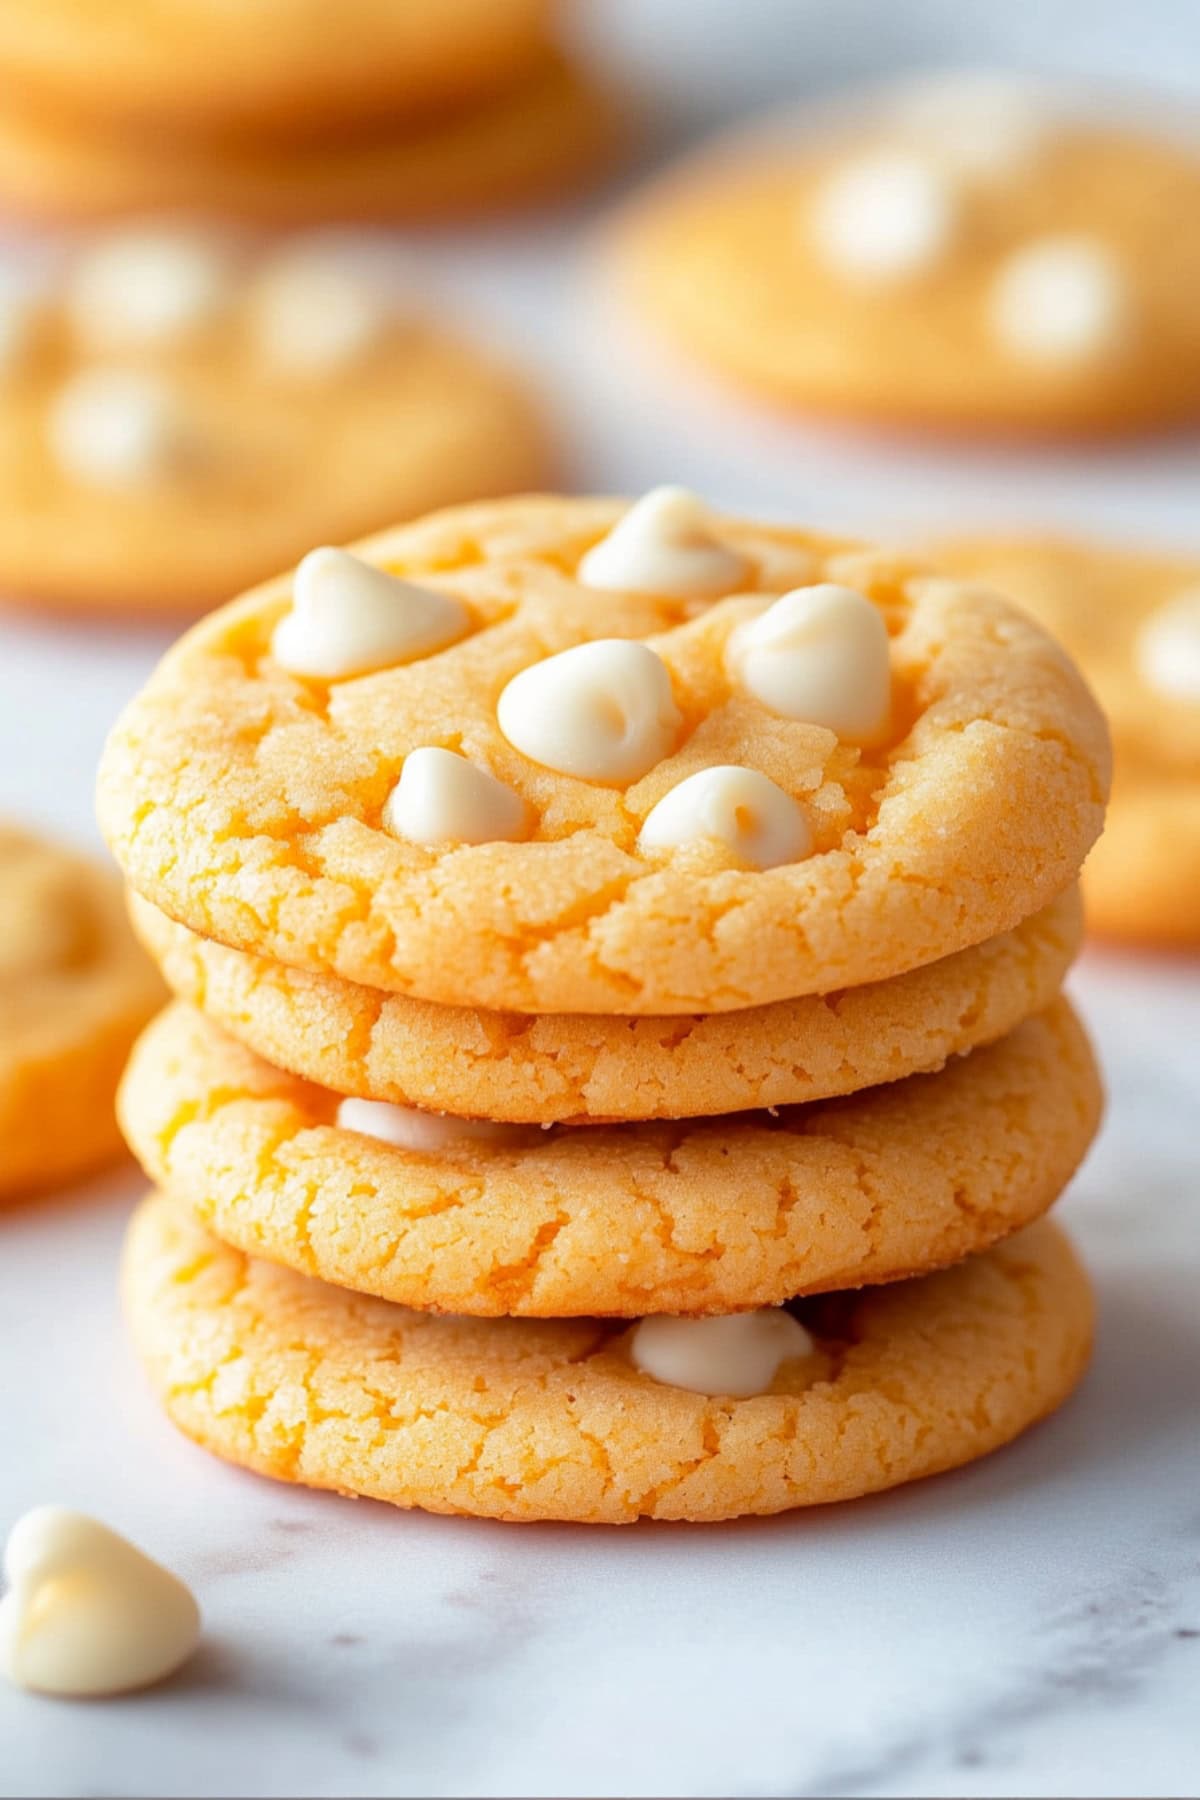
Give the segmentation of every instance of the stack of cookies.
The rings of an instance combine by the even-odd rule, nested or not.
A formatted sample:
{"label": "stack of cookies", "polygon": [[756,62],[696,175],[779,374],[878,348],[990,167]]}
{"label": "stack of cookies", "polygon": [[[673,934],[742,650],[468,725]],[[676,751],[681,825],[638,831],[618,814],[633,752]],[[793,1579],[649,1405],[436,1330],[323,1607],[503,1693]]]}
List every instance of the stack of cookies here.
{"label": "stack of cookies", "polygon": [[177,1425],[220,1455],[276,1477],[436,1510],[527,1520],[721,1519],[860,1495],[963,1463],[1006,1442],[1068,1395],[1088,1359],[1092,1306],[1086,1277],[1046,1213],[1086,1152],[1101,1108],[1097,1070],[1060,986],[1079,939],[1077,872],[1102,823],[1108,776],[1106,729],[1076,669],[1040,628],[997,595],[877,550],[718,516],[678,489],[635,503],[534,498],[457,508],[344,551],[316,550],[291,574],[210,616],[175,647],[115,729],[100,774],[100,817],[132,888],[136,924],[178,996],[134,1051],[120,1103],[128,1138],[159,1188],[132,1222],[124,1267],[126,1306],[150,1378]]}
{"label": "stack of cookies", "polygon": [[0,122],[0,205],[10,214],[42,219],[85,219],[147,210],[184,209],[286,225],[321,219],[434,219],[563,193],[594,170],[612,147],[615,120],[611,103],[564,55],[555,38],[552,0],[340,0],[336,7],[289,0],[261,6],[163,6],[159,0],[125,0],[117,7],[80,6],[77,0],[39,0],[38,5],[0,8],[0,76],[6,100]]}

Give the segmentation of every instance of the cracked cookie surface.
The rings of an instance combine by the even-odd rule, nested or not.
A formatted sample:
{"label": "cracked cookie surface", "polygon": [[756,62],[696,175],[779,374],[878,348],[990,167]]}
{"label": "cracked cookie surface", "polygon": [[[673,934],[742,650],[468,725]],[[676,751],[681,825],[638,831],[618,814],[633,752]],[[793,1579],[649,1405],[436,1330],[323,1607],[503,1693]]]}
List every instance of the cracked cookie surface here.
{"label": "cracked cookie surface", "polygon": [[212,1452],[268,1476],[411,1507],[504,1519],[626,1524],[640,1518],[712,1521],[856,1497],[952,1468],[995,1450],[1062,1403],[1082,1375],[1090,1350],[1093,1308],[1088,1280],[1063,1235],[1044,1221],[951,1270],[885,1288],[801,1303],[800,1314],[816,1340],[812,1355],[783,1365],[768,1395],[717,1400],[657,1383],[631,1366],[625,1331],[594,1321],[476,1320],[430,1316],[343,1292],[229,1249],[163,1196],[152,1196],[133,1218],[124,1259],[124,1297],[130,1327],[153,1386],[176,1426]]}
{"label": "cracked cookie surface", "polygon": [[890,1281],[954,1262],[1029,1223],[1054,1202],[1082,1159],[1098,1125],[1102,1090],[1089,1045],[1066,1000],[1001,1040],[936,1073],[823,1104],[705,1121],[517,1131],[499,1141],[470,1139],[429,1152],[402,1148],[337,1124],[338,1097],[272,1068],[189,1007],[176,1004],[151,1025],[133,1052],[119,1107],[129,1141],[150,1178],[186,1202],[217,1235],[241,1248],[333,1283],[416,1307],[465,1314],[541,1317],[723,1311],[778,1304],[797,1294]]}
{"label": "cracked cookie surface", "polygon": [[[714,529],[751,564],[741,594],[708,602],[588,589],[575,578],[580,558],[623,515],[620,503],[538,498],[451,510],[358,547],[367,561],[458,597],[472,617],[468,636],[421,661],[328,685],[288,675],[270,656],[271,631],[291,605],[289,576],[206,619],[175,647],[114,729],[101,767],[100,812],[106,833],[135,890],[195,932],[296,967],[444,1003],[523,1012],[677,1013],[727,1011],[888,978],[1010,930],[1070,886],[1102,820],[1109,771],[1105,725],[1071,662],[1034,624],[996,596],[812,534],[716,519]],[[677,749],[625,790],[556,773],[526,759],[500,732],[495,703],[507,680],[546,656],[595,637],[644,639],[666,664],[682,722]],[[734,685],[724,659],[730,633],[785,589],[828,579],[857,586],[879,605],[890,630],[895,729],[886,745],[860,752],[822,727],[778,716]],[[638,850],[640,824],[662,795],[693,773],[731,760],[763,772],[805,810],[814,848],[805,861],[754,871],[709,839],[664,857]],[[519,793],[534,821],[528,840],[433,848],[399,840],[382,828],[383,809],[409,751],[432,744],[467,754]]]}
{"label": "cracked cookie surface", "polygon": [[[975,538],[936,544],[929,553],[952,572],[988,583],[1028,609],[1076,659],[1109,717],[1114,742],[1115,780],[1104,833],[1090,854],[1082,877],[1089,924],[1106,936],[1156,944],[1186,946],[1200,944],[1200,677],[1193,677],[1192,693],[1162,691],[1139,668],[1138,641],[1153,619],[1188,596],[1200,595],[1200,561],[1192,557],[1059,539]],[[1200,669],[1200,607],[1197,603],[1192,656]]]}
{"label": "cracked cookie surface", "polygon": [[1052,1001],[1080,944],[1083,913],[1074,888],[1013,931],[887,982],[733,1013],[639,1018],[554,1014],[534,1018],[424,1002],[291,968],[199,937],[137,897],[130,896],[133,924],[176,994],[202,1010],[271,1063],[341,1093],[487,1119],[537,1123],[680,1118],[808,1102],[937,1069],[950,1057],[995,1040]]}
{"label": "cracked cookie surface", "polygon": [[79,854],[11,825],[0,824],[0,1199],[69,1180],[121,1155],[121,1140],[113,1108],[117,1082],[132,1040],[162,999],[161,981],[128,927],[118,883],[111,872]]}

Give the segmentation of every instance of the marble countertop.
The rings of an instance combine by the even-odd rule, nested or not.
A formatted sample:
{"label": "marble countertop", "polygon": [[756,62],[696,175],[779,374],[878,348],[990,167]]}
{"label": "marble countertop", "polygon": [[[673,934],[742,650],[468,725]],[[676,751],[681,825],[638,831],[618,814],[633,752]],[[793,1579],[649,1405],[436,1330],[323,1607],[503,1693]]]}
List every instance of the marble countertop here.
{"label": "marble countertop", "polygon": [[[1200,1305],[1200,967],[1089,951],[1072,983],[1107,1067],[1112,1106],[1102,1139],[1063,1207],[1100,1284],[1100,1337],[1095,1365],[1080,1395],[1055,1419],[978,1467],[846,1508],[707,1529],[652,1525],[611,1532],[435,1519],[276,1487],[208,1460],[160,1420],[123,1337],[113,1284],[119,1238],[138,1181],[126,1171],[0,1218],[0,1530],[28,1506],[51,1498],[97,1512],[187,1577],[201,1598],[208,1628],[202,1653],[172,1684],[138,1699],[70,1706],[0,1689],[0,1793],[11,1795],[1188,1795],[1200,1790],[1196,1697],[1200,1681]],[[572,486],[629,490],[678,479],[731,506],[879,531],[986,520],[1053,522],[1199,544],[1200,448],[1194,442],[1080,458],[873,445],[753,418],[700,387],[613,372],[639,365],[596,298],[567,219],[440,240],[409,258],[414,280],[539,364],[562,423]],[[0,619],[0,809],[90,839],[90,775],[105,728],[167,641],[162,631],[18,619]]]}

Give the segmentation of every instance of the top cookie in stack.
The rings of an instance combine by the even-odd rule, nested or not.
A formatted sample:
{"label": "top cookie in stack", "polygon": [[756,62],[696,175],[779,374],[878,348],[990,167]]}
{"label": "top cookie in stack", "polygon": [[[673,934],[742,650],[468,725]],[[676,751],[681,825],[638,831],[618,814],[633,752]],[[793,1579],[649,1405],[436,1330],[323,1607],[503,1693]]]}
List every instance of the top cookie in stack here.
{"label": "top cookie in stack", "polygon": [[[169,655],[113,733],[100,775],[101,820],[134,890],[137,923],[182,999],[144,1038],[124,1083],[122,1122],[147,1171],[168,1190],[134,1224],[125,1273],[136,1338],[175,1419],[218,1452],[268,1472],[433,1508],[532,1518],[723,1517],[857,1494],[983,1454],[1063,1399],[1086,1361],[1091,1312],[1085,1280],[1048,1226],[993,1249],[1052,1205],[1084,1153],[1098,1119],[1099,1087],[1085,1038],[1057,992],[1079,937],[1075,877],[1103,816],[1108,756],[1104,725],[1071,662],[1004,599],[879,551],[716,516],[676,489],[636,503],[530,498],[455,509],[345,552],[328,550],[199,625]],[[874,1287],[898,1281],[908,1297],[884,1303]]]}

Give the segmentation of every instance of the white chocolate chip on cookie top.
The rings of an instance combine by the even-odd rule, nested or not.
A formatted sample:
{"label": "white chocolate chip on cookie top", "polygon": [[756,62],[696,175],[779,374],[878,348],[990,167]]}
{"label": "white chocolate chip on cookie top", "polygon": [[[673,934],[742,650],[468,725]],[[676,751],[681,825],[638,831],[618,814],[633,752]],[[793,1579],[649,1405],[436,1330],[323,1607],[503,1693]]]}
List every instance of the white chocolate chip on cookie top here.
{"label": "white chocolate chip on cookie top", "polygon": [[1084,363],[1120,347],[1128,325],[1128,288],[1118,261],[1100,241],[1085,237],[1062,236],[1037,239],[1015,252],[1000,268],[992,286],[990,319],[995,336],[1015,357],[1051,367]]}
{"label": "white chocolate chip on cookie top", "polygon": [[1154,612],[1142,627],[1136,642],[1136,661],[1142,679],[1158,693],[1169,698],[1200,705],[1200,590],[1183,593]]}
{"label": "white chocolate chip on cookie top", "polygon": [[681,487],[663,486],[649,492],[625,513],[613,529],[581,559],[577,578],[587,587],[621,591],[638,591],[684,597],[716,596],[734,591],[749,575],[748,559],[720,541],[708,511],[697,497]]}
{"label": "white chocolate chip on cookie top", "polygon": [[64,472],[85,485],[132,491],[177,479],[199,464],[202,447],[194,426],[173,387],[160,375],[130,369],[97,367],[75,375],[58,391],[49,408],[46,425],[50,448]]}
{"label": "white chocolate chip on cookie top", "polygon": [[339,548],[323,547],[308,553],[295,572],[292,608],[276,626],[271,645],[275,660],[289,672],[318,679],[339,680],[424,657],[464,636],[471,626],[466,608],[455,597],[401,580]]}
{"label": "white chocolate chip on cookie top", "polygon": [[509,742],[531,760],[559,772],[597,783],[628,784],[639,779],[672,750],[683,721],[673,695],[670,677],[662,659],[645,644],[621,639],[598,639],[575,646],[523,670],[510,681],[500,695],[497,710],[500,729]]}
{"label": "white chocolate chip on cookie top", "polygon": [[826,727],[848,742],[867,743],[877,740],[887,728],[891,707],[891,679],[887,630],[880,610],[860,592],[838,584],[824,583],[787,593],[731,637],[728,654],[731,670],[746,689],[775,713]]}
{"label": "white chocolate chip on cookie top", "polygon": [[295,251],[276,257],[262,268],[249,297],[257,343],[268,363],[283,373],[308,377],[326,377],[359,361],[379,339],[388,321],[388,310],[371,282],[337,258],[312,252]]}
{"label": "white chocolate chip on cookie top", "polygon": [[957,219],[957,199],[952,182],[929,160],[901,150],[883,151],[863,157],[834,170],[816,196],[807,223],[817,248],[826,264],[849,280],[872,283],[912,278],[938,263],[951,243]]}
{"label": "white chocolate chip on cookie top", "polygon": [[412,842],[429,845],[477,844],[521,839],[528,824],[528,810],[520,796],[489,772],[461,755],[439,747],[422,747],[411,752],[404,762],[400,780],[385,805],[382,822],[393,835]]}
{"label": "white chocolate chip on cookie top", "polygon": [[726,764],[700,770],[671,789],[648,814],[639,837],[639,848],[652,853],[684,846],[708,839],[722,843],[751,868],[766,869],[800,861],[812,850],[812,834],[803,810],[786,792],[759,771]]}
{"label": "white chocolate chip on cookie top", "polygon": [[815,1347],[811,1336],[802,1324],[781,1308],[766,1308],[732,1315],[694,1318],[663,1316],[648,1317],[639,1322],[630,1338],[630,1358],[638,1369],[659,1383],[711,1396],[745,1398],[769,1392],[783,1363],[808,1357]]}
{"label": "white chocolate chip on cookie top", "polygon": [[98,1521],[60,1506],[42,1506],[24,1515],[11,1532],[4,1558],[9,1588],[0,1604],[0,1667],[13,1683],[32,1690],[67,1697],[98,1697],[137,1690],[166,1678],[193,1652],[199,1636],[200,1612],[189,1590],[175,1576]]}
{"label": "white chocolate chip on cookie top", "polygon": [[231,302],[235,285],[229,254],[216,239],[189,230],[130,230],[106,237],[80,258],[73,271],[67,297],[68,315],[79,343],[88,350],[104,354],[136,348],[158,348],[179,341],[212,322]]}

